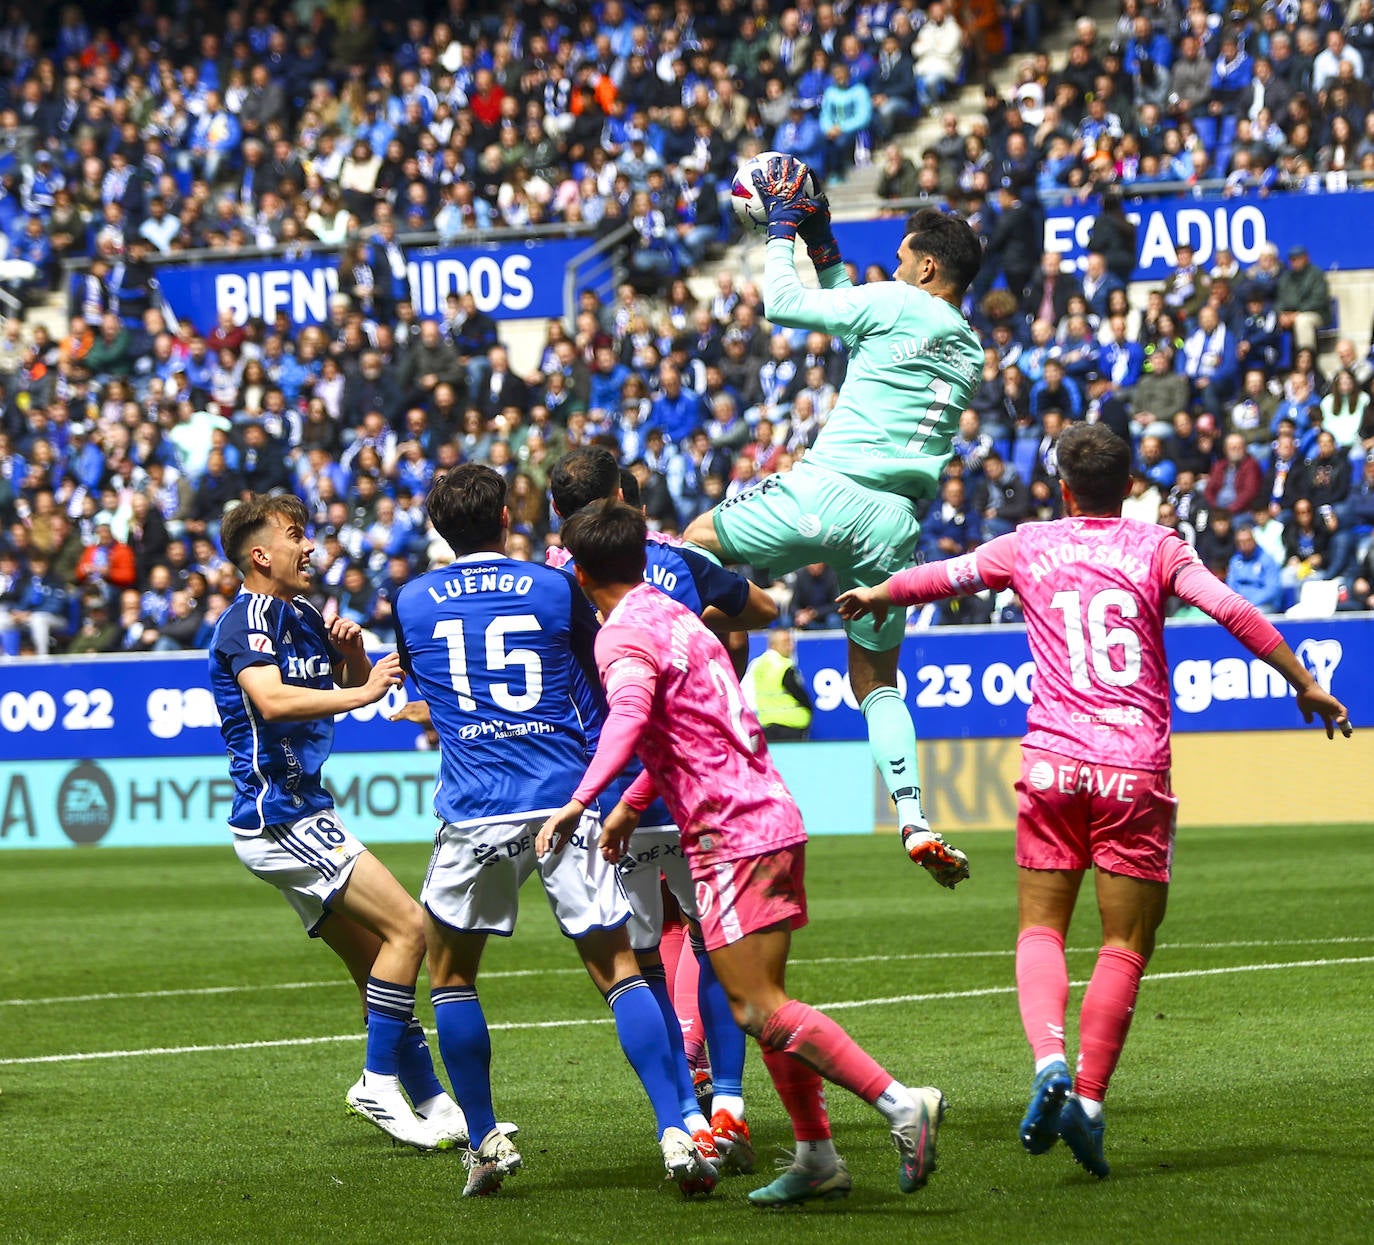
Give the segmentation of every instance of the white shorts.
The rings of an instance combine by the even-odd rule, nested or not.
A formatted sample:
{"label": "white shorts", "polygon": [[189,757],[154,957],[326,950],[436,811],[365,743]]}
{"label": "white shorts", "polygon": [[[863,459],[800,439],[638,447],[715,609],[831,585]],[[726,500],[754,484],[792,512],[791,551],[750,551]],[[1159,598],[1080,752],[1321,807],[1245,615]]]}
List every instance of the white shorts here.
{"label": "white shorts", "polygon": [[561,852],[537,859],[534,843],[547,815],[523,813],[519,819],[441,825],[419,900],[437,921],[458,931],[511,936],[515,927],[520,886],[536,870],[561,931],[574,940],[599,929],[618,929],[630,919],[630,908],[616,868],[603,860],[599,850],[600,817],[588,811]]}
{"label": "white shorts", "polygon": [[663,924],[663,902],[659,878],[661,872],[670,891],[678,901],[685,917],[696,920],[695,886],[681,846],[680,832],[675,825],[639,828],[631,838],[628,852],[617,865],[632,909],[629,931],[632,948],[637,952],[654,950],[660,943]]}
{"label": "white shorts", "polygon": [[269,826],[254,838],[235,836],[234,847],[239,860],[256,876],[277,887],[300,918],[310,936],[315,938],[333,899],[347,883],[357,858],[367,850],[364,844],[344,828],[334,810],[322,810],[293,822]]}

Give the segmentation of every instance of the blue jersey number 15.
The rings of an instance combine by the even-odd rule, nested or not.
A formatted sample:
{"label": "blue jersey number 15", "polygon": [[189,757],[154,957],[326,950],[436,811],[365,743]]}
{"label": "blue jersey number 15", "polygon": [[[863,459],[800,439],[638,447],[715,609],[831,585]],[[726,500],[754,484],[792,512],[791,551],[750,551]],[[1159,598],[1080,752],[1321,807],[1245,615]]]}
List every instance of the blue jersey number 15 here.
{"label": "blue jersey number 15", "polygon": [[[523,673],[523,690],[513,690],[511,683],[488,680],[490,696],[495,705],[512,713],[526,713],[539,703],[543,689],[543,671],[539,653],[532,649],[507,647],[507,637],[512,633],[542,631],[540,623],[534,614],[520,614],[494,618],[485,629],[485,670],[488,675],[518,667]],[[466,712],[475,712],[479,706],[473,696],[466,637],[462,619],[446,619],[434,626],[433,639],[445,641],[448,650],[450,680],[460,709]]]}

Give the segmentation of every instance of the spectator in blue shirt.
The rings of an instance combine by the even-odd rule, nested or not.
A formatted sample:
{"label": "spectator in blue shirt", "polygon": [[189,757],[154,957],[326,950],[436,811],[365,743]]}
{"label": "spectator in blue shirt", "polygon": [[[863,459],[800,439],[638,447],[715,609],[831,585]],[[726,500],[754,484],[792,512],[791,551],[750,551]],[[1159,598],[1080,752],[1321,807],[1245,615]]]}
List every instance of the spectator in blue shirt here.
{"label": "spectator in blue shirt", "polygon": [[773,141],[776,148],[792,154],[811,168],[817,177],[823,179],[827,173],[825,139],[818,121],[804,110],[800,100],[794,98],[789,108],[787,120],[779,126]]}
{"label": "spectator in blue shirt", "polygon": [[1240,49],[1236,35],[1228,30],[1221,38],[1220,52],[1214,63],[1210,83],[1213,105],[1221,105],[1220,112],[1240,101],[1242,95],[1250,86],[1253,76],[1253,63],[1250,57]]}
{"label": "spectator in blue shirt", "polygon": [[949,476],[941,483],[939,496],[932,504],[922,523],[921,548],[928,560],[943,560],[971,552],[981,541],[981,518],[968,498],[964,479],[959,476]]}
{"label": "spectator in blue shirt", "polygon": [[1081,417],[1083,407],[1082,394],[1077,383],[1065,375],[1063,365],[1057,357],[1045,360],[1043,378],[1032,386],[1029,397],[1030,414],[1040,420],[1047,410],[1059,410],[1067,420],[1076,420]]}
{"label": "spectator in blue shirt", "polygon": [[841,62],[831,68],[831,85],[826,88],[822,96],[820,112],[820,125],[826,144],[828,177],[838,177],[853,164],[857,139],[868,130],[872,117],[872,103],[868,88],[862,82],[851,82],[848,66]]}
{"label": "spectator in blue shirt", "polygon": [[1279,565],[1257,543],[1252,527],[1247,523],[1238,527],[1235,534],[1235,552],[1230,559],[1226,579],[1227,585],[1257,608],[1266,613],[1278,612],[1283,594]]}
{"label": "spectator in blue shirt", "polygon": [[223,106],[222,98],[217,91],[207,91],[204,98],[204,110],[192,129],[189,154],[196,172],[213,186],[218,180],[221,173],[238,151],[242,136],[241,126],[237,118]]}
{"label": "spectator in blue shirt", "polygon": [[660,372],[660,391],[653,402],[648,421],[649,426],[660,428],[671,443],[679,445],[698,428],[704,427],[709,419],[709,413],[700,395],[683,386],[680,372],[670,364],[664,364]]}

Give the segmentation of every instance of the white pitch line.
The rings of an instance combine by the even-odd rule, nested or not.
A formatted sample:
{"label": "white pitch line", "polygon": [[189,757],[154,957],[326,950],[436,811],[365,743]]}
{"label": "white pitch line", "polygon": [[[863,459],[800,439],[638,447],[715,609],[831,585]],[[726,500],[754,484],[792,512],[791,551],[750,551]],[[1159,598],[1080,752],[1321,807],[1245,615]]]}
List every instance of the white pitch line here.
{"label": "white pitch line", "polygon": [[[161,998],[209,996],[252,992],[352,987],[352,983],[343,977],[330,980],[170,989],[29,998],[0,999],[0,1007],[24,1007]],[[1014,948],[974,951],[907,953],[841,957],[814,957],[789,960],[789,969],[817,965],[951,960],[981,958],[1006,958],[1014,955]],[[1280,940],[1248,940],[1182,943],[1158,942],[1156,950],[1215,950],[1363,944],[1374,942],[1374,936],[1343,936],[1330,938]],[[561,975],[581,975],[585,970],[577,967],[551,968],[519,970],[497,970],[482,974],[482,981]],[[1066,947],[1066,954],[1096,954],[1098,947]]]}
{"label": "white pitch line", "polygon": [[[295,1047],[364,1040],[364,1033],[320,1037],[255,1041],[236,1043],[90,1052],[0,1059],[0,1067],[102,1060],[144,1056],[226,1052],[270,1048]],[[1145,982],[1243,973],[1372,964],[1374,956],[1229,966],[1205,969],[1183,970],[1147,975]],[[1013,994],[1016,986],[1000,986],[962,991],[937,992],[817,1004],[825,1012],[908,1003],[940,1001]],[[492,1031],[512,1031],[593,1026],[613,1023],[610,1017],[550,1021],[497,1023],[489,1026]],[[1075,981],[1070,984],[1076,988],[1086,985],[1086,981]]]}

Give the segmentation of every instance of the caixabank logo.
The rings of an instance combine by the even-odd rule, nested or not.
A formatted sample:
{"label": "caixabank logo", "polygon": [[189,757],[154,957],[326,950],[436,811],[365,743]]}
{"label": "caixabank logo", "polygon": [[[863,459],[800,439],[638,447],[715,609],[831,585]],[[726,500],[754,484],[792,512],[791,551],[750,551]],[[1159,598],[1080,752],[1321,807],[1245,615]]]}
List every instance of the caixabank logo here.
{"label": "caixabank logo", "polygon": [[72,842],[79,845],[92,845],[98,843],[108,834],[114,823],[116,810],[114,786],[108,774],[92,761],[82,761],[65,776],[58,789],[56,800],[56,816],[61,829]]}

